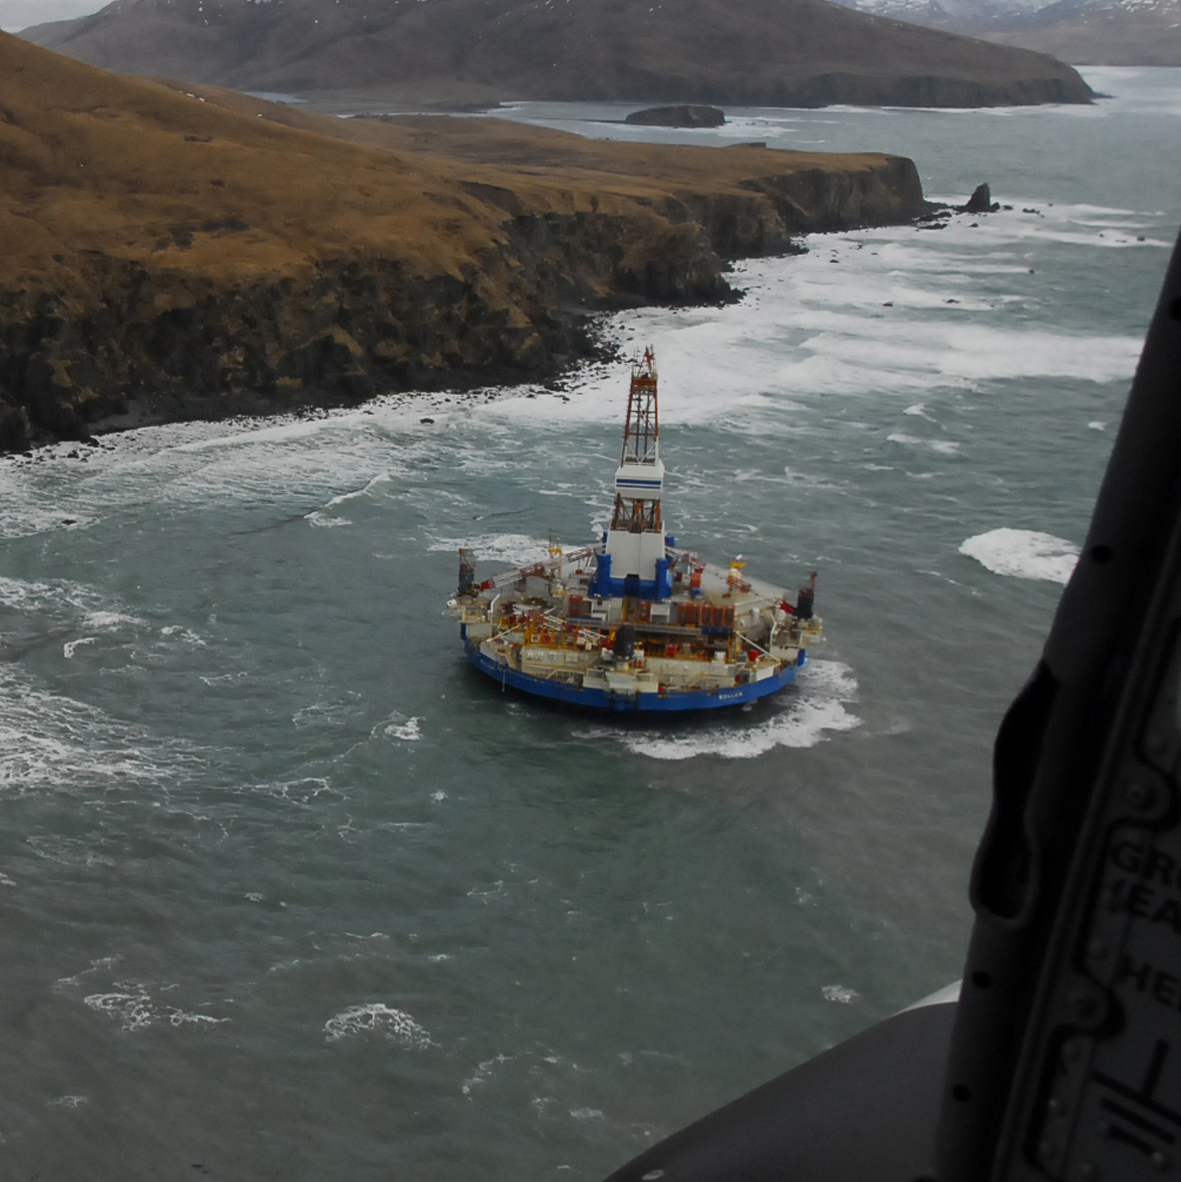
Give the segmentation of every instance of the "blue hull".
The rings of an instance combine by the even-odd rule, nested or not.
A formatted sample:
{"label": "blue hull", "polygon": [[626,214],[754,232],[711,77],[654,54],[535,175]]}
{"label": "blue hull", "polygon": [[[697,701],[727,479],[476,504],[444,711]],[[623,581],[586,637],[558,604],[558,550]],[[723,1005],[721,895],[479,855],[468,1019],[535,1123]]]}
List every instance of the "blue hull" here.
{"label": "blue hull", "polygon": [[741,705],[772,694],[792,682],[806,658],[802,651],[797,665],[787,667],[776,676],[744,685],[706,690],[629,693],[581,687],[565,682],[546,679],[507,668],[484,655],[477,646],[464,638],[465,652],[471,664],[502,685],[530,694],[580,708],[621,712],[658,713],[713,709]]}

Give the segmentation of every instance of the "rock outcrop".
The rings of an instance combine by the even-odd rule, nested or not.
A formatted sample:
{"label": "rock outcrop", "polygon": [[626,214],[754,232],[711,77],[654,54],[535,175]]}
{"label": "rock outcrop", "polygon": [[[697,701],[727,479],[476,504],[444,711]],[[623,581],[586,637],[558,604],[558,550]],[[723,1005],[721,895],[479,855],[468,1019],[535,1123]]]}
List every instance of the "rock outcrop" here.
{"label": "rock outcrop", "polygon": [[904,158],[869,154],[848,156],[605,142],[490,119],[334,119],[228,92],[129,79],[93,69],[0,34],[0,449],[142,423],[357,402],[378,392],[541,378],[596,348],[585,310],[639,303],[721,301],[735,297],[723,274],[728,258],[795,250],[802,232],[906,221],[926,209],[914,165]]}
{"label": "rock outcrop", "polygon": [[966,203],[958,208],[959,212],[978,214],[996,212],[1000,210],[1000,204],[992,201],[989,183],[981,183],[976,187]]}

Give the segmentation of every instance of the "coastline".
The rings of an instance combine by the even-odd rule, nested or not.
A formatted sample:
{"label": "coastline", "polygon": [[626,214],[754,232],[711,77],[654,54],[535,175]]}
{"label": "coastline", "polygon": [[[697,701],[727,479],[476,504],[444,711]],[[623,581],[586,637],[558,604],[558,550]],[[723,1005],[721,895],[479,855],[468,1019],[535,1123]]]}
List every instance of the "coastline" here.
{"label": "coastline", "polygon": [[336,119],[233,92],[113,76],[7,38],[0,45],[26,67],[25,88],[0,86],[13,117],[0,130],[16,178],[0,196],[0,263],[0,452],[154,423],[354,405],[377,394],[554,379],[576,361],[597,354],[592,313],[645,304],[719,303],[738,298],[724,273],[734,259],[799,252],[801,234],[904,223],[929,212],[913,162],[898,156],[613,143],[498,120],[431,117]]}

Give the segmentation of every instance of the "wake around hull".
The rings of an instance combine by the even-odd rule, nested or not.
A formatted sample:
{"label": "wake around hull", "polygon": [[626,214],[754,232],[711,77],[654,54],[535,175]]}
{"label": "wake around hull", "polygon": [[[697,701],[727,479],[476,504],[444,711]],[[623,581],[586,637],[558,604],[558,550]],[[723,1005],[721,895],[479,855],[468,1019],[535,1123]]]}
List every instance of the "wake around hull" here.
{"label": "wake around hull", "polygon": [[637,692],[612,691],[541,677],[515,670],[481,652],[479,646],[465,638],[465,653],[472,665],[500,684],[525,693],[587,710],[641,713],[667,713],[735,707],[773,694],[794,680],[806,657],[802,649],[797,664],[785,666],[775,674],[757,682],[698,690],[665,689],[661,691]]}

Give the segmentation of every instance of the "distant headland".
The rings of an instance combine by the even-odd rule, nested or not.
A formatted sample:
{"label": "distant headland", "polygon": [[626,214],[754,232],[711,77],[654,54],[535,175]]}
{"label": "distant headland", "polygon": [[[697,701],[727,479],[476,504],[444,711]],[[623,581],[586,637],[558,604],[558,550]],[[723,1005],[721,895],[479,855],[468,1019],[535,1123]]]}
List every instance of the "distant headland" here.
{"label": "distant headland", "polygon": [[576,3],[541,4],[531,0],[456,0],[408,4],[398,0],[282,0],[281,4],[227,0],[115,0],[93,16],[25,29],[25,38],[86,62],[127,73],[178,78],[247,90],[298,94],[338,108],[403,109],[527,99],[739,106],[813,107],[836,104],[966,107],[1089,101],[1092,93],[1076,71],[1051,57],[859,12],[822,0],[580,0]]}

